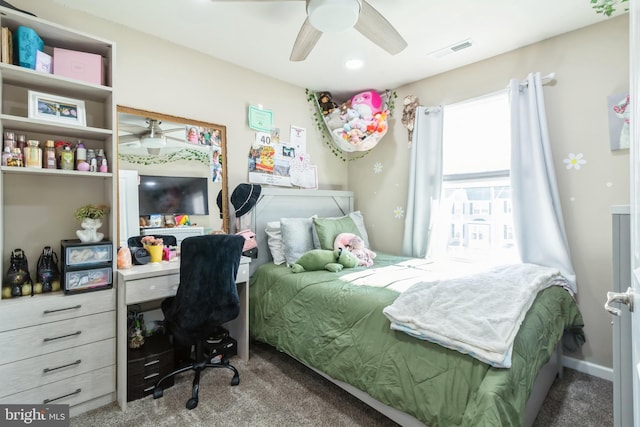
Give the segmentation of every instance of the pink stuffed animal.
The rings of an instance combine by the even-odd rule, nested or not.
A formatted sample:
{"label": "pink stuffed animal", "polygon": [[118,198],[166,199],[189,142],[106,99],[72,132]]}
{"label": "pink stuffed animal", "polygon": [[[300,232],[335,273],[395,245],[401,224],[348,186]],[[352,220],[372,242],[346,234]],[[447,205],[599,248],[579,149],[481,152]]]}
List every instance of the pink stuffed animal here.
{"label": "pink stuffed animal", "polygon": [[373,260],[376,256],[376,253],[365,247],[363,239],[355,234],[351,233],[340,233],[334,241],[334,250],[340,249],[340,248],[348,250],[355,255],[359,260],[359,266],[369,267],[373,265]]}
{"label": "pink stuffed animal", "polygon": [[381,96],[376,91],[368,90],[354,95],[351,99],[351,109],[358,111],[359,117],[365,120],[371,120],[375,114],[380,113],[382,110],[383,104]]}

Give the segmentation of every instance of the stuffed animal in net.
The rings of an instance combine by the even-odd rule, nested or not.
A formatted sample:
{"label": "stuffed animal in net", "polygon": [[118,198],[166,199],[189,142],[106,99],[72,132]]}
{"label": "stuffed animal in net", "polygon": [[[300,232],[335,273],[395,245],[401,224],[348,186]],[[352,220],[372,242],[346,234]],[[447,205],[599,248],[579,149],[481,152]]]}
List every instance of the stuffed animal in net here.
{"label": "stuffed animal in net", "polygon": [[334,241],[334,250],[344,249],[355,255],[358,259],[358,265],[360,266],[369,267],[373,265],[376,253],[365,247],[364,240],[359,236],[353,233],[339,233]]}
{"label": "stuffed animal in net", "polygon": [[333,272],[338,272],[345,268],[352,268],[358,266],[359,260],[355,255],[346,250],[339,249],[339,250],[312,249],[301,256],[295,263],[290,266],[293,273],[298,273],[306,271],[310,271],[327,270]]}
{"label": "stuffed animal in net", "polygon": [[338,104],[332,100],[332,96],[330,92],[324,91],[319,93],[317,99],[321,110],[323,115],[325,116],[331,113],[334,109],[338,108]]}
{"label": "stuffed animal in net", "polygon": [[409,95],[404,98],[403,103],[403,114],[401,120],[401,122],[408,131],[408,137],[410,143],[412,139],[412,135],[414,127],[416,110],[419,105],[418,98],[414,95]]}

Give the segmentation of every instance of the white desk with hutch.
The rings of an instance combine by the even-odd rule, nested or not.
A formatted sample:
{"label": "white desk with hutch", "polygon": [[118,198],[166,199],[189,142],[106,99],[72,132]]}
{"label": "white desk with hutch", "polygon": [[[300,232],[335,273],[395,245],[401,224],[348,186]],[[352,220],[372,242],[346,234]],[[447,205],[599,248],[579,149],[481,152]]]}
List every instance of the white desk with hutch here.
{"label": "white desk with hutch", "polygon": [[[117,400],[122,410],[126,410],[127,404],[127,314],[129,305],[153,301],[159,301],[175,295],[179,284],[179,257],[175,261],[137,265],[129,269],[118,270],[117,293]],[[248,297],[249,268],[250,258],[242,257],[236,280],[240,303],[240,313],[238,317],[225,325],[231,335],[237,342],[238,357],[245,361],[249,359],[249,326]]]}

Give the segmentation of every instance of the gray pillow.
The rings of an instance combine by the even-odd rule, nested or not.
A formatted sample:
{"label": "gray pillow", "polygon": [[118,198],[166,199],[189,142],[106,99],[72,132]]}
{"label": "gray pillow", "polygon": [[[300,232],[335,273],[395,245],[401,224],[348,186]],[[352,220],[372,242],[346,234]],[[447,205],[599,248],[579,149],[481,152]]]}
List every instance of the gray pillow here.
{"label": "gray pillow", "polygon": [[313,233],[313,217],[309,218],[280,218],[280,225],[284,247],[284,256],[288,267],[296,261],[305,253],[314,248]]}

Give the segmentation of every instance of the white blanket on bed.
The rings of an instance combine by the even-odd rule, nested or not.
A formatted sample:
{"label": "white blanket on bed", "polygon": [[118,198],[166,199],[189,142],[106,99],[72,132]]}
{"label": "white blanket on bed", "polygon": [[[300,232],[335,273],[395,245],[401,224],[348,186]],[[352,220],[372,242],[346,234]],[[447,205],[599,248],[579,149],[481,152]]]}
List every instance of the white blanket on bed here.
{"label": "white blanket on bed", "polygon": [[511,354],[513,343],[521,323],[539,291],[553,285],[566,285],[566,281],[561,275],[559,270],[532,264],[518,264],[494,268],[489,271],[468,276],[436,281],[417,283],[399,295],[395,302],[383,309],[383,313],[390,319],[392,328],[472,356],[493,366],[507,368],[511,367]]}

